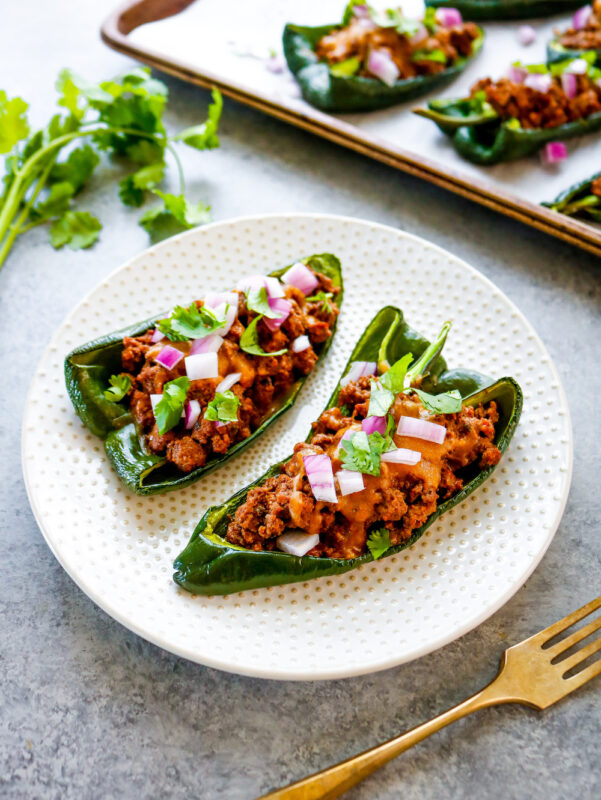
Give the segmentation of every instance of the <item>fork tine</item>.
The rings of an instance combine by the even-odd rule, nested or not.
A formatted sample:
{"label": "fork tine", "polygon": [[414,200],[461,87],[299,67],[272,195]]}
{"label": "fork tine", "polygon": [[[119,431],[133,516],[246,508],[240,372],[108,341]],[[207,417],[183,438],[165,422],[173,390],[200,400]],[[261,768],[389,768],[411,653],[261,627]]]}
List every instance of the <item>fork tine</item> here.
{"label": "fork tine", "polygon": [[562,685],[565,686],[565,694],[567,695],[601,673],[601,660],[598,660],[573,676],[564,680]]}
{"label": "fork tine", "polygon": [[601,636],[567,658],[562,660],[555,665],[562,670],[562,674],[565,675],[565,673],[582,662],[587,658],[601,649]]}
{"label": "fork tine", "polygon": [[556,644],[546,649],[545,652],[553,658],[566,651],[576,644],[601,628],[601,616]]}
{"label": "fork tine", "polygon": [[601,607],[601,597],[598,597],[574,612],[530,637],[527,641],[543,644],[570,627],[582,619]]}

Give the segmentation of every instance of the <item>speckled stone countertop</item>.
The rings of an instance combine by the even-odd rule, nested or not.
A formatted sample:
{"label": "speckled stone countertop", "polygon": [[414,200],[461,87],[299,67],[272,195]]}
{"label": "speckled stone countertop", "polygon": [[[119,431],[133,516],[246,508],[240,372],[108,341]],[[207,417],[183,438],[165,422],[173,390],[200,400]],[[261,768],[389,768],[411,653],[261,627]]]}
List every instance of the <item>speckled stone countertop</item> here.
{"label": "speckled stone countertop", "polygon": [[[502,610],[464,638],[417,662],[370,676],[326,683],[280,683],[238,677],[188,663],[145,642],[100,611],[65,574],[46,545],[30,511],[21,474],[19,451],[21,418],[29,381],[49,337],[71,307],[109,271],[147,246],[146,234],[117,199],[114,184],[94,177],[84,204],[105,223],[100,243],[86,252],[52,251],[41,229],[22,238],[0,275],[0,340],[3,346],[5,378],[0,401],[1,458],[0,697],[0,796],[12,798],[189,798],[247,800],[382,741],[463,699],[493,677],[501,650],[601,593],[600,393],[601,265],[598,259],[448,194],[228,101],[223,117],[221,150],[187,158],[191,193],[212,203],[215,220],[243,214],[288,210],[330,212],[366,218],[401,227],[445,247],[483,271],[520,307],[541,335],[562,376],[572,411],[575,440],[574,479],[564,519],[547,554],[530,580]],[[443,800],[461,798],[516,800],[601,797],[599,738],[600,678],[545,714],[512,705],[479,713],[427,740],[348,794],[349,800]],[[89,0],[24,0],[3,4],[0,31],[0,84],[10,95],[21,94],[31,102],[33,122],[42,123],[53,109],[53,79],[63,65],[98,80],[125,70],[131,62],[100,44],[97,27],[110,6]],[[171,101],[168,119],[174,129],[194,123],[206,107],[207,93],[170,80]]]}

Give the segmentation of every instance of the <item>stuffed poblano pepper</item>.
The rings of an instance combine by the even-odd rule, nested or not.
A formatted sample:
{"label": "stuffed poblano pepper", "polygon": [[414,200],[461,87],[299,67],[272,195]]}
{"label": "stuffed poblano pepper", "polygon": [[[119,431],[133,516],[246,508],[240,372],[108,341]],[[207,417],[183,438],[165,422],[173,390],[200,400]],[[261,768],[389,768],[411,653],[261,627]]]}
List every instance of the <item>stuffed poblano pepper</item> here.
{"label": "stuffed poblano pepper", "polygon": [[452,80],[481,49],[484,33],[476,24],[463,22],[458,11],[445,10],[438,13],[430,8],[422,20],[406,18],[398,8],[377,11],[366,3],[350,2],[340,23],[311,27],[287,24],[283,36],[283,48],[288,65],[298,82],[305,100],[320,109],[337,112],[367,111],[390,106],[425,93]]}
{"label": "stuffed poblano pepper", "polygon": [[79,347],[68,355],[65,362],[66,387],[76,410],[89,429],[104,440],[106,452],[121,480],[137,494],[148,495],[176,489],[194,482],[248,446],[295,401],[305,379],[330,346],[344,294],[340,262],[331,254],[314,255],[269,274],[241,278],[235,291],[209,294],[187,307],[176,306],[168,316],[147,320]]}
{"label": "stuffed poblano pepper", "polygon": [[578,9],[572,18],[570,27],[565,30],[555,30],[556,37],[547,44],[547,62],[561,61],[570,58],[577,58],[583,53],[589,51],[595,51],[597,65],[601,63],[601,0],[594,0],[593,4],[584,6]]}
{"label": "stuffed poblano pepper", "polygon": [[[450,137],[456,151],[463,157],[477,164],[490,165],[531,155],[543,149],[549,162],[565,156],[564,140],[601,130],[601,70],[594,66],[595,53],[584,53],[578,58],[550,64],[523,65],[519,63],[511,65],[507,76],[496,81],[486,78],[477,82],[472,88],[469,96],[461,99],[444,99],[431,101],[426,108],[416,109],[415,113],[434,121],[443,133]],[[556,156],[557,144],[563,152]]]}
{"label": "stuffed poblano pepper", "polygon": [[560,194],[553,202],[542,204],[551,209],[568,216],[581,217],[601,223],[601,171],[588,179],[579,182]]}
{"label": "stuffed poblano pepper", "polygon": [[493,379],[468,369],[448,369],[440,353],[451,324],[447,323],[432,344],[407,324],[399,308],[385,307],[375,316],[357,343],[340,382],[305,442],[296,445],[293,456],[270,468],[264,475],[221,505],[209,508],[197,526],[188,545],[175,562],[175,582],[195,594],[222,594],[343,573],[369,561],[398,552],[414,543],[440,515],[460,502],[488,478],[508,446],[520,416],[523,394],[512,378]]}
{"label": "stuffed poblano pepper", "polygon": [[549,16],[568,10],[577,9],[582,0],[425,0],[426,7],[435,7],[440,9],[452,7],[457,9],[469,19],[480,20],[497,20],[531,18]]}

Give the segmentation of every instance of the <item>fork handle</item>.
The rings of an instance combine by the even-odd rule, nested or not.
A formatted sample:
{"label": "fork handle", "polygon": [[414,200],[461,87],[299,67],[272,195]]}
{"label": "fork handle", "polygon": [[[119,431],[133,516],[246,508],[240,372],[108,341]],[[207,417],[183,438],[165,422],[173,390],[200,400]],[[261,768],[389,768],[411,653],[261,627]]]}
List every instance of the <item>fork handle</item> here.
{"label": "fork handle", "polygon": [[333,800],[382,766],[414,745],[453,722],[475,711],[508,700],[493,689],[496,680],[481,691],[459,704],[436,717],[384,743],[285,787],[261,796],[258,800]]}

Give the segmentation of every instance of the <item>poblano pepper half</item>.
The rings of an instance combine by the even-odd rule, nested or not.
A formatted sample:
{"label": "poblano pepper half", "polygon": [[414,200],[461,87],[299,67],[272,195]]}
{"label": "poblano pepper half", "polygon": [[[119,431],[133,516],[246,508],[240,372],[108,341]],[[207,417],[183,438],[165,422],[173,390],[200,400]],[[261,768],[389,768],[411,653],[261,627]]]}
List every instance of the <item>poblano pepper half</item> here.
{"label": "poblano pepper half", "polygon": [[[198,524],[187,546],[174,563],[174,581],[193,594],[224,594],[299,581],[346,572],[374,559],[370,553],[351,559],[343,559],[290,555],[284,552],[247,550],[227,542],[225,536],[230,519],[240,505],[244,503],[250,490],[281,472],[281,465],[290,459],[284,459],[247,487],[242,489],[221,505],[209,508]],[[388,365],[394,363],[408,353],[421,360],[420,369],[424,377],[421,387],[434,395],[458,389],[464,405],[474,406],[496,400],[500,417],[496,427],[495,444],[502,453],[507,449],[520,416],[522,404],[522,394],[519,385],[511,378],[492,379],[469,369],[448,369],[440,351],[444,338],[433,345],[406,323],[399,309],[389,306],[381,309],[365,330],[354,349],[344,373],[353,361],[374,361]],[[439,516],[462,501],[488,478],[495,467],[489,467],[475,472],[461,491],[440,504],[424,525],[415,531],[409,540],[387,550],[384,558],[412,545]],[[341,388],[339,383],[328,403],[327,408],[334,406]]]}
{"label": "poblano pepper half", "polygon": [[[434,100],[428,103],[428,107],[415,109],[414,113],[431,120],[450,138],[455,149],[461,156],[472,162],[482,165],[492,165],[529,156],[539,151],[549,142],[560,141],[588,134],[601,129],[601,112],[557,126],[542,128],[523,128],[517,118],[502,119],[486,99],[485,93],[482,89],[472,96],[463,98]],[[547,73],[553,78],[557,78],[570,69],[573,58],[548,65],[543,64],[529,65],[515,64],[527,71],[541,75]],[[597,80],[601,74],[594,65],[595,57],[593,51],[580,55],[582,59],[587,61],[589,78]]]}
{"label": "poblano pepper half", "polygon": [[[283,35],[283,49],[289,68],[296,78],[305,100],[321,110],[335,112],[350,112],[369,111],[388,107],[427,93],[452,81],[475,57],[483,45],[484,33],[480,28],[478,38],[472,42],[472,54],[468,57],[459,56],[454,64],[440,72],[397,80],[391,86],[376,78],[366,77],[351,73],[343,74],[344,66],[353,61],[354,73],[360,69],[359,58],[350,59],[342,64],[331,65],[319,59],[315,49],[320,39],[334,30],[348,24],[353,6],[352,1],[347,7],[342,22],[312,27],[286,24]],[[404,24],[415,23],[416,32],[420,22],[403,19]]]}
{"label": "poblano pepper half", "polygon": [[580,7],[583,0],[424,0],[427,7],[446,8],[450,7],[458,9],[466,18],[474,20],[497,20],[531,18],[549,16]]}
{"label": "poblano pepper half", "polygon": [[601,183],[601,171],[589,178],[577,183],[558,195],[554,201],[542,203],[546,207],[568,216],[575,216],[587,218],[601,223],[601,184],[596,194],[593,190],[593,182]]}
{"label": "poblano pepper half", "polygon": [[[137,495],[150,495],[169,491],[189,485],[220,466],[250,445],[278,418],[293,405],[306,378],[299,378],[280,401],[276,410],[247,438],[235,444],[224,454],[208,460],[206,465],[185,473],[168,464],[164,458],[149,451],[143,443],[128,407],[123,403],[107,399],[105,394],[111,375],[122,373],[121,358],[124,337],[138,336],[155,326],[156,320],[165,314],[159,314],[123,329],[96,339],[73,350],[65,359],[65,377],[67,390],[77,413],[90,431],[104,440],[105,450],[119,478]],[[307,265],[329,277],[340,290],[336,301],[339,308],[343,299],[343,284],[340,261],[333,254],[321,254],[302,259]],[[326,355],[335,333],[335,323],[331,335],[325,342],[314,347],[320,361]],[[278,279],[290,266],[268,273]]]}

